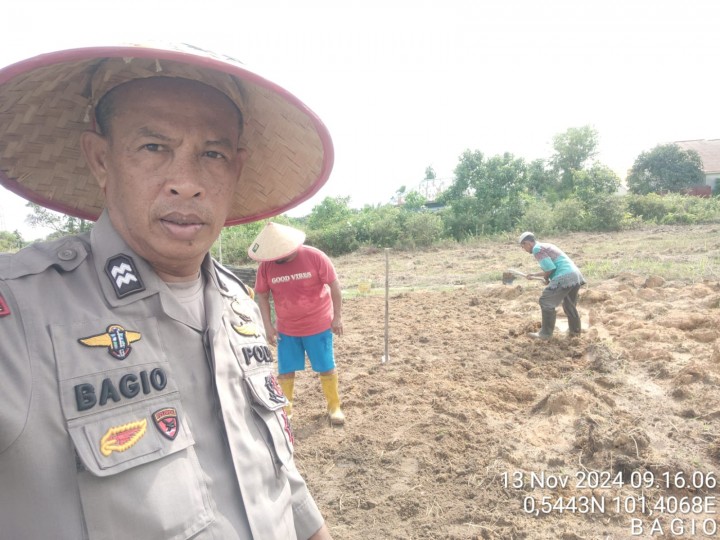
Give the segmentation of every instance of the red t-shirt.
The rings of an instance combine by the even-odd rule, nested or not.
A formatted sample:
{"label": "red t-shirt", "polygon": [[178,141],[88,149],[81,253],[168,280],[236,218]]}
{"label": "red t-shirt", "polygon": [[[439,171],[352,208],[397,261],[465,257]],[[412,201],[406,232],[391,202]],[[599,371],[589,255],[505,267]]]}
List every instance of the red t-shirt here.
{"label": "red t-shirt", "polygon": [[333,316],[333,305],[329,285],[338,278],[331,260],[321,251],[310,246],[303,246],[299,248],[296,256],[293,260],[283,264],[272,262],[261,262],[257,272],[255,290],[259,293],[271,292],[274,303],[277,330],[284,334],[297,337],[313,335],[330,329]]}

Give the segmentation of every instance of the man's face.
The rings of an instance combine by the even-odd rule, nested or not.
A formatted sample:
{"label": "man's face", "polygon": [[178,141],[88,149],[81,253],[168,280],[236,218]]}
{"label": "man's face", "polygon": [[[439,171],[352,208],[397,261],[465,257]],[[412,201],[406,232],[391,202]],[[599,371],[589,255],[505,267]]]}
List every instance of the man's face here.
{"label": "man's face", "polygon": [[149,262],[164,280],[173,281],[196,277],[201,261],[219,234],[227,217],[243,165],[244,151],[238,149],[240,130],[237,112],[225,96],[212,88],[192,81],[164,79],[148,79],[134,82],[121,89],[115,98],[109,131],[105,136],[89,133],[83,135],[83,147],[88,161],[106,197],[106,206],[113,225],[130,247]]}
{"label": "man's face", "polygon": [[532,253],[533,245],[534,247],[534,242],[524,241],[521,244],[522,249],[526,251],[528,253]]}

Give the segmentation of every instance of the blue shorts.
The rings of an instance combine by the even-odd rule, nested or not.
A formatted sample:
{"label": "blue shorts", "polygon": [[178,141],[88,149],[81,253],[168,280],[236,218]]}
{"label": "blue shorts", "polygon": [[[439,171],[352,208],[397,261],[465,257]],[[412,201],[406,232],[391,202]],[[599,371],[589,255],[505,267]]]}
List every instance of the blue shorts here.
{"label": "blue shorts", "polygon": [[295,337],[279,333],[278,340],[278,373],[283,374],[305,370],[305,353],[309,359],[313,370],[320,373],[335,369],[333,346],[333,332],[329,329],[321,333],[303,337]]}

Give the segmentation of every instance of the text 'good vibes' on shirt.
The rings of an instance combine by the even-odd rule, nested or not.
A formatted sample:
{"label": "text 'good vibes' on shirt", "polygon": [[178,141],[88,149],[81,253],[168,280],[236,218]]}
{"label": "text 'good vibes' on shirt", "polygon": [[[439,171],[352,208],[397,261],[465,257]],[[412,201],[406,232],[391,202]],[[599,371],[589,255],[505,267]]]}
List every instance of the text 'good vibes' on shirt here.
{"label": "text 'good vibes' on shirt", "polygon": [[271,262],[262,262],[258,270],[255,289],[258,293],[271,292],[275,309],[277,330],[284,334],[294,336],[307,336],[316,334],[329,329],[333,318],[333,308],[329,284],[337,280],[337,275],[330,259],[321,251],[310,246],[301,246],[293,260],[282,264]]}

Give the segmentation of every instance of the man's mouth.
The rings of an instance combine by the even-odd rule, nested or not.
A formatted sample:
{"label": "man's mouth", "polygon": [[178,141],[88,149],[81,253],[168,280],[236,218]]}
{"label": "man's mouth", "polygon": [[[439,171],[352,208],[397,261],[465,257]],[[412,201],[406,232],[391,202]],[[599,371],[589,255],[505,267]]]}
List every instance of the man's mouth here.
{"label": "man's mouth", "polygon": [[205,224],[203,220],[195,214],[190,214],[172,213],[160,218],[160,222],[169,233],[173,236],[183,240],[191,239],[202,229]]}

